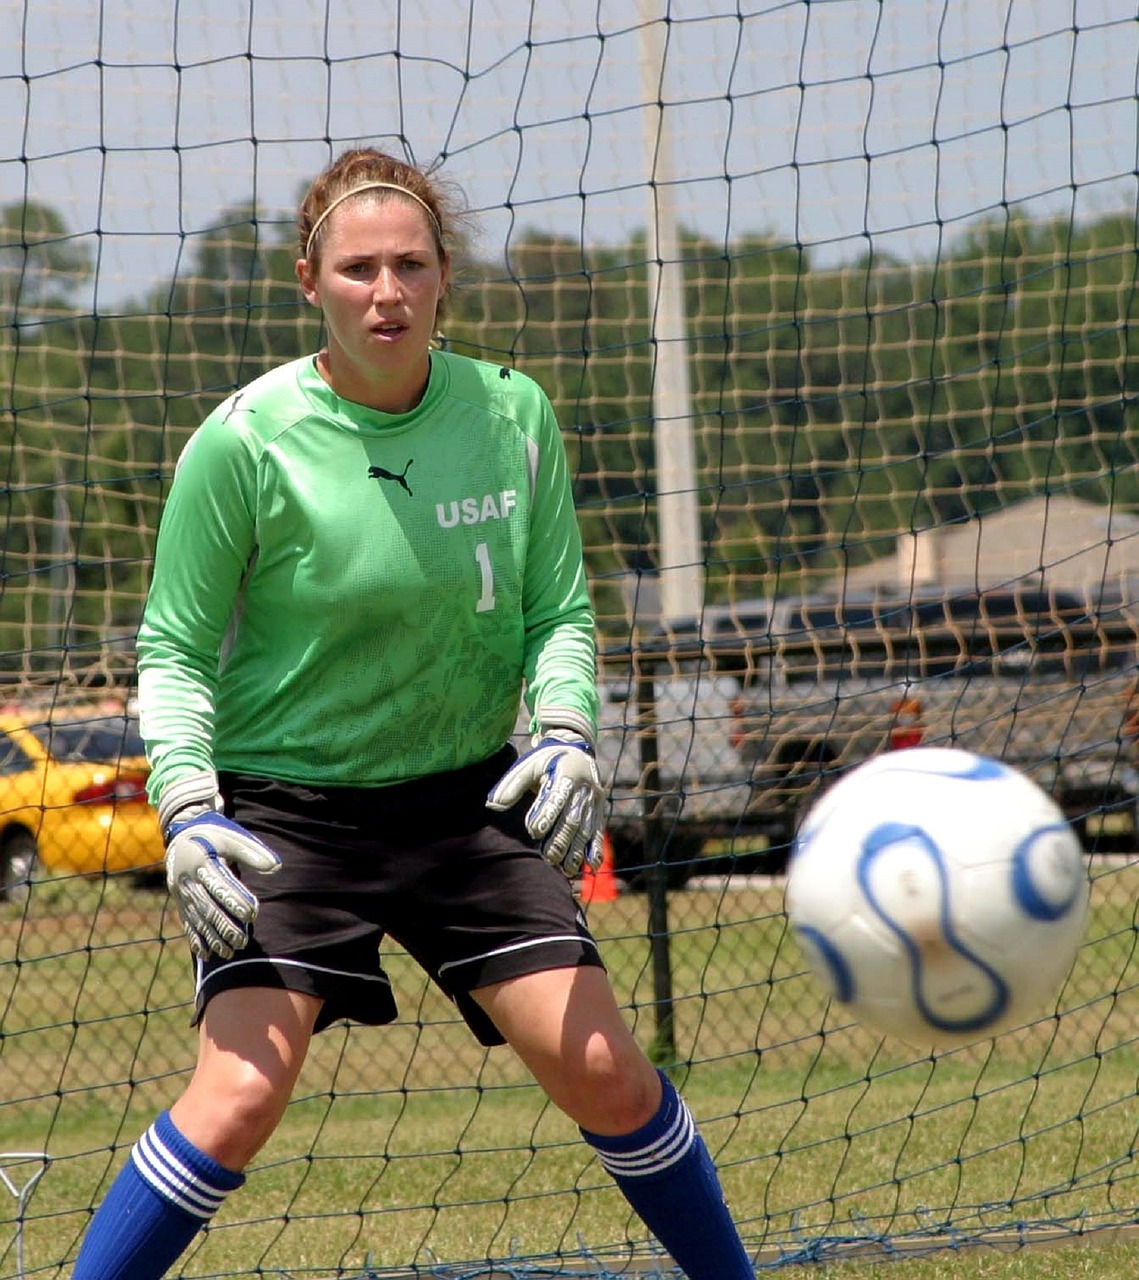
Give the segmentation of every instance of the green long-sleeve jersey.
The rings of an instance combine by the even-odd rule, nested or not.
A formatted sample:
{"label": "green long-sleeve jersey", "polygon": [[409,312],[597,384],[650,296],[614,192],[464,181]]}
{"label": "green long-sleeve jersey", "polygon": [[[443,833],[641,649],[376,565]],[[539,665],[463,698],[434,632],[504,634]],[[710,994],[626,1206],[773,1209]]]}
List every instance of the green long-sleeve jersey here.
{"label": "green long-sleeve jersey", "polygon": [[551,405],[535,382],[515,371],[436,350],[424,398],[409,414],[390,415],[343,400],[321,379],[311,356],[284,365],[259,378],[221,404],[192,436],[179,461],[160,527],[153,577],[139,637],[140,723],[150,759],[152,800],[177,776],[214,768],[306,784],[382,785],[462,766],[490,756],[511,735],[523,690],[536,723],[569,725],[591,735],[596,725],[594,630],[564,449]]}

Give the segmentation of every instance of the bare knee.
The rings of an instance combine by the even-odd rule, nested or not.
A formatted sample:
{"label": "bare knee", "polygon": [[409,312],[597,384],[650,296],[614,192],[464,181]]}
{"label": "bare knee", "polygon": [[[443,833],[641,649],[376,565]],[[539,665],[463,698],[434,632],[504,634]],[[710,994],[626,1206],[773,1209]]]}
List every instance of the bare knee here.
{"label": "bare knee", "polygon": [[200,1026],[198,1063],[186,1092],[171,1109],[171,1120],[189,1141],[226,1168],[238,1173],[261,1148],[279,1123],[304,1060],[321,1001],[306,994],[286,991],[236,988],[220,992],[208,1004]]}
{"label": "bare knee", "polygon": [[225,1167],[235,1172],[240,1172],[269,1139],[283,1115],[290,1093],[291,1081],[276,1080],[262,1072],[253,1063],[231,1060],[219,1071],[214,1063],[208,1071],[199,1068],[182,1098],[171,1109],[171,1117],[180,1132],[199,1149]]}
{"label": "bare knee", "polygon": [[643,1127],[658,1111],[661,1099],[661,1085],[657,1072],[638,1049],[634,1052],[613,1053],[608,1045],[592,1046],[585,1060],[584,1069],[575,1078],[563,1108],[582,1129],[605,1136],[625,1135]]}
{"label": "bare knee", "polygon": [[625,1024],[604,971],[591,966],[540,971],[478,990],[473,993],[554,1103],[583,1129],[606,1136],[627,1135],[647,1123],[660,1107],[661,1087],[659,1077]]}

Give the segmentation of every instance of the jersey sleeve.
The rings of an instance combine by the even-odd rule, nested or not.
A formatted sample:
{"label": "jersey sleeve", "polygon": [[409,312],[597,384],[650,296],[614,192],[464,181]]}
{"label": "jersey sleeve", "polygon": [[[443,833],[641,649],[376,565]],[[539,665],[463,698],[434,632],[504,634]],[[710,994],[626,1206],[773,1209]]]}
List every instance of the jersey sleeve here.
{"label": "jersey sleeve", "polygon": [[581,537],[574,506],[565,449],[551,404],[541,393],[541,419],[535,438],[537,457],[528,548],[522,597],[525,628],[524,672],[527,704],[532,714],[531,731],[542,725],[559,725],[577,729],[593,740],[596,734],[598,699],[596,686],[595,625],[584,568]]}
{"label": "jersey sleeve", "polygon": [[155,802],[167,784],[181,774],[214,769],[212,748],[216,692],[225,636],[232,623],[243,579],[255,550],[257,444],[242,428],[242,415],[223,405],[193,434],[176,467],[175,476],[160,522],[152,579],[138,640],[140,725],[152,770],[148,793]]}

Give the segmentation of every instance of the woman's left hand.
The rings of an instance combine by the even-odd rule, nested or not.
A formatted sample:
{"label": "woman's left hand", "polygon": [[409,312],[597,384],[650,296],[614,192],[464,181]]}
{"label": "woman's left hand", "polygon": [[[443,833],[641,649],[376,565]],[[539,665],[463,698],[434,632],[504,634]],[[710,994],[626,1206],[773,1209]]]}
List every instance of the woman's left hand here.
{"label": "woman's left hand", "polygon": [[575,731],[553,728],[536,735],[533,747],[516,761],[488,795],[487,807],[500,812],[512,808],[526,793],[537,789],[537,797],[525,816],[527,831],[539,844],[543,857],[572,878],[585,866],[595,870],[600,866],[602,853],[601,819],[604,797],[591,744]]}

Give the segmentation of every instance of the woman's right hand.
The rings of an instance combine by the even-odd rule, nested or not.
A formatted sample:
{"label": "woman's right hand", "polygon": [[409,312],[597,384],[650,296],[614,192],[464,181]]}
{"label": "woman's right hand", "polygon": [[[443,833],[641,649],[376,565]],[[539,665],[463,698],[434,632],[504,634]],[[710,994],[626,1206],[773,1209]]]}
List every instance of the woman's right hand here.
{"label": "woman's right hand", "polygon": [[166,844],[167,885],[174,898],[192,951],[202,957],[212,954],[227,959],[247,944],[258,907],[257,898],[230,869],[230,863],[267,875],[280,869],[280,857],[259,839],[221,813],[215,774],[203,773],[176,780],[163,793],[157,809]]}

